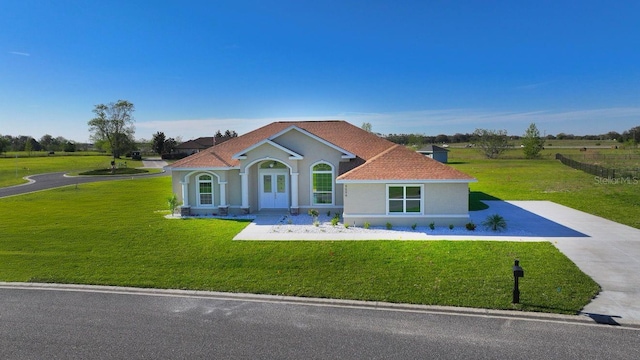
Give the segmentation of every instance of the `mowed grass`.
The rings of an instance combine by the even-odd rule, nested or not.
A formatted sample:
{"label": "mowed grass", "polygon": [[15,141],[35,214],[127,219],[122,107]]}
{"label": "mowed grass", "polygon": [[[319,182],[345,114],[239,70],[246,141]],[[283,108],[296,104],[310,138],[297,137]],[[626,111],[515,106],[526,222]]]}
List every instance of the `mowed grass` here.
{"label": "mowed grass", "polygon": [[582,171],[573,169],[554,159],[554,151],[545,151],[541,159],[533,160],[522,159],[522,151],[518,149],[510,150],[503,158],[494,160],[484,159],[476,149],[452,149],[448,156],[452,166],[477,178],[479,182],[470,184],[471,192],[478,198],[510,200],[548,200],[640,229],[640,183],[628,182],[609,183]]}
{"label": "mowed grass", "polygon": [[[598,292],[599,286],[549,243],[484,242],[478,241],[376,241],[272,242],[232,241],[233,236],[249,223],[241,221],[204,219],[182,220],[166,219],[166,200],[170,193],[170,177],[164,177],[85,184],[15,197],[0,199],[1,228],[0,247],[0,280],[114,285],[144,287],[191,289],[412,303],[569,313],[576,313]],[[511,305],[513,281],[511,267],[517,257],[526,271],[521,283],[521,305]]]}
{"label": "mowed grass", "polygon": [[[34,156],[28,157],[24,152],[18,157],[0,157],[0,187],[4,187],[26,183],[23,177],[38,174],[54,172],[71,172],[78,173],[84,171],[109,168],[113,157],[106,155],[74,155]],[[133,168],[143,166],[141,161],[137,161],[125,158],[116,161],[117,164],[126,163],[126,167]]]}

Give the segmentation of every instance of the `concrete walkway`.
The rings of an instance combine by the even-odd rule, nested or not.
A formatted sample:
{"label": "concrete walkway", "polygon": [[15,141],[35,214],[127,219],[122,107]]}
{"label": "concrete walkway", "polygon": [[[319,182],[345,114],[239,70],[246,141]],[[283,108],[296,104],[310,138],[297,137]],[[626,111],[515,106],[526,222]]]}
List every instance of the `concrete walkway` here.
{"label": "concrete walkway", "polygon": [[295,231],[280,233],[272,230],[282,216],[272,214],[260,216],[236,236],[235,240],[382,240],[482,240],[505,241],[549,241],[568,257],[584,272],[601,285],[602,291],[594,300],[583,309],[583,313],[599,322],[640,325],[640,230],[547,201],[487,201],[489,209],[471,214],[477,224],[489,213],[498,213],[505,217],[509,227],[518,229],[517,235],[495,233],[489,234],[473,233],[469,235],[433,235],[423,231],[377,231],[369,232],[363,230],[332,233]]}

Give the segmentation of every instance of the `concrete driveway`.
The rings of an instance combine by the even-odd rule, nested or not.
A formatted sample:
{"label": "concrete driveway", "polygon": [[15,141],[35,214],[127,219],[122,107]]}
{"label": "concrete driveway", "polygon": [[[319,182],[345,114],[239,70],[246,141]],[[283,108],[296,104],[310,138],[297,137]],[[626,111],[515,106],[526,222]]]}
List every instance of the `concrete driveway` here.
{"label": "concrete driveway", "polygon": [[272,215],[260,216],[236,236],[235,240],[379,240],[482,240],[505,241],[549,241],[576,264],[580,269],[601,285],[602,291],[592,302],[583,309],[583,313],[597,321],[614,324],[621,323],[640,325],[640,230],[548,201],[486,201],[490,209],[471,213],[472,219],[478,225],[487,215],[496,213],[504,216],[508,224],[509,231],[499,233],[478,231],[471,233],[461,229],[453,235],[421,229],[414,231],[407,229],[388,230],[342,229],[340,227],[321,229],[315,232],[313,227],[290,226],[285,223],[275,224],[282,216]]}

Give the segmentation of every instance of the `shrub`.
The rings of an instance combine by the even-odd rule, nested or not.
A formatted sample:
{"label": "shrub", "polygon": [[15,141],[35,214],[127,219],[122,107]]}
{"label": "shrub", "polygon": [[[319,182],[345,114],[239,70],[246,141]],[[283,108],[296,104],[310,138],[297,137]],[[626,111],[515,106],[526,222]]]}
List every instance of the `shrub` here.
{"label": "shrub", "polygon": [[334,226],[336,226],[338,224],[339,220],[339,218],[337,217],[333,217],[331,220],[331,224]]}
{"label": "shrub", "polygon": [[366,229],[369,229],[370,227],[370,223],[368,222],[364,222],[363,226],[365,230]]}
{"label": "shrub", "polygon": [[436,229],[435,228],[435,224],[436,223],[432,222],[429,224],[429,228],[432,230]]}
{"label": "shrub", "polygon": [[347,229],[351,226],[347,223],[344,223],[344,227]]}
{"label": "shrub", "polygon": [[175,210],[179,204],[179,202],[176,194],[172,194],[172,196],[168,198],[168,206],[171,214],[172,216],[175,212]]}
{"label": "shrub", "polygon": [[411,225],[411,229],[414,230],[416,229],[417,225],[416,223],[415,223]]}
{"label": "shrub", "polygon": [[387,230],[391,230],[392,228],[392,224],[389,222],[386,223],[386,228]]}
{"label": "shrub", "polygon": [[498,214],[494,214],[488,216],[485,221],[482,222],[482,225],[486,227],[488,229],[490,229],[494,231],[501,231],[507,228],[506,220],[500,215]]}
{"label": "shrub", "polygon": [[308,213],[314,220],[314,225],[315,223],[316,222],[319,215],[319,214],[318,210],[314,209],[310,209],[308,212]]}
{"label": "shrub", "polygon": [[472,222],[470,222],[465,225],[466,229],[470,231],[474,231],[476,229],[476,225]]}
{"label": "shrub", "polygon": [[453,224],[450,224],[449,227],[450,230],[453,230],[454,226]]}
{"label": "shrub", "polygon": [[331,212],[329,209],[327,212],[327,217],[331,216]]}

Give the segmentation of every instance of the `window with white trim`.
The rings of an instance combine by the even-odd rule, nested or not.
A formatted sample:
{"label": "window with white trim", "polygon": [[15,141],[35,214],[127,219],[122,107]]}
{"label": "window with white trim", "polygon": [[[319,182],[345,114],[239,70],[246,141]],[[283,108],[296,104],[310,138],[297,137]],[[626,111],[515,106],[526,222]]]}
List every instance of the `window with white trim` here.
{"label": "window with white trim", "polygon": [[197,197],[199,206],[213,206],[213,177],[207,174],[203,174],[197,177],[197,188],[198,192]]}
{"label": "window with white trim", "polygon": [[423,187],[420,185],[387,185],[388,213],[393,214],[413,214],[422,213],[423,206],[422,203],[422,191]]}
{"label": "window with white trim", "polygon": [[332,205],[334,197],[334,190],[333,167],[327,163],[319,163],[312,166],[312,205]]}

